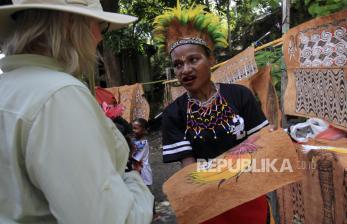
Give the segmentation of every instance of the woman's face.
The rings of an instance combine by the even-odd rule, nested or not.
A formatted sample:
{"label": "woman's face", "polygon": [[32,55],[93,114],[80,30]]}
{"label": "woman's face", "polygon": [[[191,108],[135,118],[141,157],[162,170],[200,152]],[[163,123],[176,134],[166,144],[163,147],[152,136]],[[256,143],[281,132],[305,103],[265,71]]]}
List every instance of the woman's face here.
{"label": "woman's face", "polygon": [[210,68],[213,64],[214,61],[212,56],[207,57],[205,50],[202,46],[190,44],[186,44],[178,47],[172,51],[171,56],[172,61],[174,66],[174,71],[178,80],[183,86],[186,90],[192,93],[200,90],[210,84],[211,73],[210,72]]}

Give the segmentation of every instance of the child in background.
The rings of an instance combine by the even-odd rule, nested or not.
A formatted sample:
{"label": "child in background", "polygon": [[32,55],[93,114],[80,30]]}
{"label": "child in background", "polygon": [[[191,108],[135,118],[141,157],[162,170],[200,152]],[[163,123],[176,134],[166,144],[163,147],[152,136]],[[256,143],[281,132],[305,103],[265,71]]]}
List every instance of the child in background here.
{"label": "child in background", "polygon": [[146,120],[142,118],[138,118],[134,120],[132,124],[134,135],[133,145],[135,146],[135,151],[133,154],[132,158],[136,161],[134,169],[138,170],[140,169],[141,176],[145,184],[146,185],[150,188],[152,184],[152,171],[149,162],[149,145],[148,141],[145,137],[147,129],[148,124]]}

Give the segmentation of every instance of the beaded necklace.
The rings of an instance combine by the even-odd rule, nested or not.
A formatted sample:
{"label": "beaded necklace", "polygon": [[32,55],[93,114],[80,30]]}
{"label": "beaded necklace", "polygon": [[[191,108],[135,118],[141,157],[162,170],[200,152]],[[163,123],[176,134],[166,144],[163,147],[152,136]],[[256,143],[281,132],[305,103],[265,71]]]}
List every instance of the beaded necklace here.
{"label": "beaded necklace", "polygon": [[220,93],[219,86],[215,85],[216,91],[207,101],[203,102],[193,98],[188,93],[187,114],[187,121],[184,140],[186,138],[188,131],[194,134],[194,139],[201,138],[199,139],[203,139],[202,132],[207,131],[212,131],[214,135],[214,139],[218,139],[215,131],[217,127],[223,127],[227,134],[232,133],[234,126],[230,124],[235,118],[235,114],[225,99]]}

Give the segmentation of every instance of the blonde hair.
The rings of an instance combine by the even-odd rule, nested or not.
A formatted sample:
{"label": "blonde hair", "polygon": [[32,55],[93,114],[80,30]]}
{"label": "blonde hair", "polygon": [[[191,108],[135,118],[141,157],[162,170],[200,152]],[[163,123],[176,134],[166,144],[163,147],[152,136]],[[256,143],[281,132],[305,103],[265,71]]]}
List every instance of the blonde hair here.
{"label": "blonde hair", "polygon": [[84,76],[88,79],[90,91],[94,92],[94,74],[96,62],[96,52],[93,35],[90,28],[91,19],[84,16],[56,11],[50,10],[43,10],[28,10],[22,11],[14,15],[16,22],[16,28],[13,34],[4,45],[2,50],[6,55],[21,54],[38,54],[53,57],[64,67],[65,72],[70,74],[81,80]]}

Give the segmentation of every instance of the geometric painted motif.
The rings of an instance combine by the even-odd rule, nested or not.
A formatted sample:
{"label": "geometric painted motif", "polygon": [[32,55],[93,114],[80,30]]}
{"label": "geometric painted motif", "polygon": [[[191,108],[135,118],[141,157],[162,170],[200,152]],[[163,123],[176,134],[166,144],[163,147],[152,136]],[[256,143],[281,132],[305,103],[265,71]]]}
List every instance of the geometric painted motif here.
{"label": "geometric painted motif", "polygon": [[296,112],[300,114],[312,114],[331,122],[339,124],[346,127],[347,125],[347,93],[345,75],[343,69],[296,69],[294,71],[297,94],[296,95]]}
{"label": "geometric painted motif", "polygon": [[237,81],[241,80],[246,79],[254,75],[258,72],[258,69],[255,61],[254,52],[254,47],[250,47],[248,48],[237,55],[230,59],[224,64],[215,71],[212,74],[212,79],[214,82],[223,83],[234,83]]}
{"label": "geometric painted motif", "polygon": [[292,223],[296,223],[305,224],[305,215],[304,204],[303,195],[302,184],[301,182],[297,182],[290,185],[289,185],[291,189],[291,196],[293,208],[293,218]]}
{"label": "geometric painted motif", "polygon": [[317,161],[318,169],[318,173],[321,191],[321,193],[323,201],[323,220],[320,222],[323,224],[335,224],[335,203],[336,201],[335,194],[333,168],[334,170],[333,163],[333,157],[334,157],[331,153],[321,156],[321,158]]}
{"label": "geometric painted motif", "polygon": [[345,209],[343,209],[345,212],[343,221],[344,220],[343,224],[344,223],[347,223],[347,170],[344,170],[344,179],[343,183],[344,191],[344,197],[343,208]]}
{"label": "geometric painted motif", "polygon": [[331,32],[324,30],[320,33],[314,33],[310,35],[305,35],[304,31],[299,33],[299,39],[300,59],[300,63],[301,67],[320,67],[343,66],[347,63],[347,33],[345,27],[337,27],[333,32]]}
{"label": "geometric painted motif", "polygon": [[334,126],[347,131],[347,96],[346,84],[347,73],[347,10],[340,10],[342,11],[326,16],[317,18],[304,23],[289,30],[283,37],[283,52],[285,61],[288,71],[288,82],[285,95],[284,104],[285,114],[309,117],[316,117],[324,119]]}
{"label": "geometric painted motif", "polygon": [[135,118],[143,118],[147,120],[149,119],[150,110],[149,105],[147,101],[143,95],[143,89],[142,84],[137,83],[132,85],[127,85],[116,87],[107,88],[106,90],[110,91],[115,97],[118,103],[122,104],[125,108],[123,112],[122,117],[127,121],[131,123]]}
{"label": "geometric painted motif", "polygon": [[[223,68],[224,72],[225,72],[223,76],[214,75],[213,77],[215,82],[224,83],[234,83],[237,81],[245,79],[250,77],[257,73],[257,67],[255,63],[243,63],[243,67],[237,66],[235,65],[237,64],[229,64],[229,66]],[[241,58],[239,62],[249,62],[249,58]],[[235,67],[232,70],[231,67]]]}
{"label": "geometric painted motif", "polygon": [[135,94],[135,103],[133,111],[133,119],[140,118],[147,120],[149,119],[150,107],[146,99],[143,95],[144,94],[142,85],[138,85]]}

